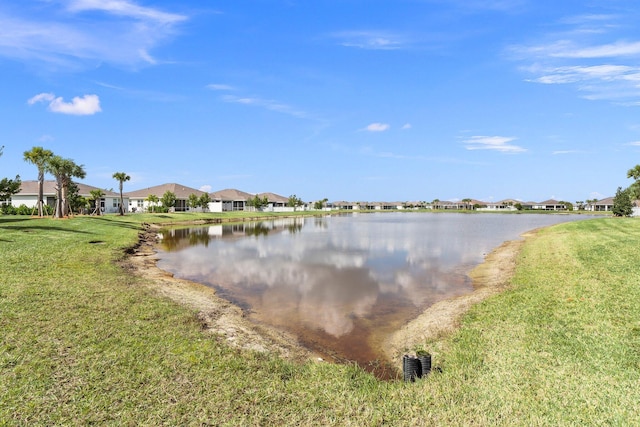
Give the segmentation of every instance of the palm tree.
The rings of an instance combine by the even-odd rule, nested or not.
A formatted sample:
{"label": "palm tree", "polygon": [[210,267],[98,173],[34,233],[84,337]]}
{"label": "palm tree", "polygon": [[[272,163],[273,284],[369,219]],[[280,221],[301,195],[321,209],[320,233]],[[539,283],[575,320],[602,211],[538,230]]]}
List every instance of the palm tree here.
{"label": "palm tree", "polygon": [[43,191],[45,172],[47,163],[53,156],[53,152],[44,148],[39,146],[35,146],[29,151],[24,151],[24,160],[35,165],[38,170],[38,199],[37,204],[38,214],[39,218],[44,216],[44,204],[43,197],[44,199]]}
{"label": "palm tree", "polygon": [[100,201],[105,194],[101,189],[95,189],[90,191],[90,196],[91,194],[90,200],[94,201],[94,209],[91,215],[101,215],[101,210]]}
{"label": "palm tree", "polygon": [[121,216],[124,215],[123,196],[123,183],[126,181],[130,180],[130,176],[123,172],[117,172],[113,174],[113,178],[117,180],[119,183],[120,202],[119,211]]}
{"label": "palm tree", "polygon": [[45,166],[45,170],[55,176],[56,180],[56,189],[57,197],[55,215],[56,218],[62,218],[68,214],[69,210],[69,204],[67,199],[68,187],[71,183],[74,177],[83,179],[86,175],[83,165],[77,165],[72,159],[65,159],[57,155],[53,155],[49,160]]}

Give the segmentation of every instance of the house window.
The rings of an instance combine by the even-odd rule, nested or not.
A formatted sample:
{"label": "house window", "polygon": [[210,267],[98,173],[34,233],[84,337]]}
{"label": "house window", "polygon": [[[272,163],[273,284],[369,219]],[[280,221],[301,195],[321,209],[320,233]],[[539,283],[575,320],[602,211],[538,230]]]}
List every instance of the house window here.
{"label": "house window", "polygon": [[118,208],[119,206],[119,200],[117,199],[113,199],[113,208]]}

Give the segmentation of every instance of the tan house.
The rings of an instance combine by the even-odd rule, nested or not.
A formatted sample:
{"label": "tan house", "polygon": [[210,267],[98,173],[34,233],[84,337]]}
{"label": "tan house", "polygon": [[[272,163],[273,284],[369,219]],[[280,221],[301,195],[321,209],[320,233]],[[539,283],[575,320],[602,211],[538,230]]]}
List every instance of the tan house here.
{"label": "tan house", "polygon": [[209,211],[214,212],[243,211],[246,209],[248,200],[254,198],[254,195],[246,192],[235,189],[225,189],[210,193],[210,197],[211,201],[209,205]]}
{"label": "tan house", "polygon": [[591,211],[613,211],[614,199],[613,197],[607,197],[609,198],[602,199],[590,205],[589,207]]}
{"label": "tan house", "polygon": [[550,199],[539,203],[535,203],[532,205],[532,209],[537,210],[554,210],[552,211],[566,210],[567,208],[565,204],[553,199]]}
{"label": "tan house", "polygon": [[173,193],[176,197],[176,202],[174,206],[171,210],[175,212],[183,212],[190,211],[188,202],[190,194],[195,194],[198,198],[207,192],[175,183],[169,183],[125,193],[129,200],[128,209],[129,212],[141,212],[148,211],[150,206],[148,199],[149,195],[154,195],[160,200],[167,191]]}
{"label": "tan house", "polygon": [[294,207],[288,207],[289,198],[274,193],[266,192],[257,194],[257,196],[261,198],[266,197],[269,205],[262,210],[272,211],[276,212],[289,211],[293,211]]}

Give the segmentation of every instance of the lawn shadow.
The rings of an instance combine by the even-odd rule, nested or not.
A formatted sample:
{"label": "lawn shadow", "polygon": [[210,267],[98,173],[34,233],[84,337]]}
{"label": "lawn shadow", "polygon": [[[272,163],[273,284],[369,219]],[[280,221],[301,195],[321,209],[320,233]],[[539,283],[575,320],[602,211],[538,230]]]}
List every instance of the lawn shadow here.
{"label": "lawn shadow", "polygon": [[60,227],[52,226],[11,226],[13,225],[4,226],[0,225],[0,229],[10,230],[14,230],[26,232],[36,232],[40,230],[47,231],[56,231],[73,233],[78,234],[86,234],[90,235],[95,233],[84,231],[78,230],[74,230]]}
{"label": "lawn shadow", "polygon": [[140,223],[134,223],[127,221],[117,219],[113,219],[113,217],[109,218],[102,216],[92,216],[91,219],[100,221],[107,222],[116,226],[126,228],[137,230],[141,229]]}
{"label": "lawn shadow", "polygon": [[[48,231],[57,231],[81,234],[92,234],[94,233],[78,230],[74,230],[53,225],[43,225],[43,223],[38,221],[43,218],[26,216],[22,217],[16,216],[0,216],[0,229],[21,231],[26,232],[35,232],[39,230]],[[23,223],[20,225],[13,225],[18,223]]]}

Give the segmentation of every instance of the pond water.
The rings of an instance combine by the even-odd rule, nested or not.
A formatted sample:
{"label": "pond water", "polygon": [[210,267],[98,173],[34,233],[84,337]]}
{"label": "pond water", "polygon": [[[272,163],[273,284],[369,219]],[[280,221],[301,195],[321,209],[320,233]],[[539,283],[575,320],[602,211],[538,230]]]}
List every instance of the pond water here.
{"label": "pond water", "polygon": [[302,344],[332,360],[357,362],[365,368],[374,366],[382,357],[381,347],[385,337],[438,301],[472,292],[472,283],[467,275],[486,255],[505,241],[517,239],[525,231],[562,222],[585,219],[577,215],[423,213],[377,213],[283,219],[246,223],[162,230],[158,266],[178,277],[202,283],[215,288],[221,296],[242,307],[253,320],[266,323],[295,334]]}

